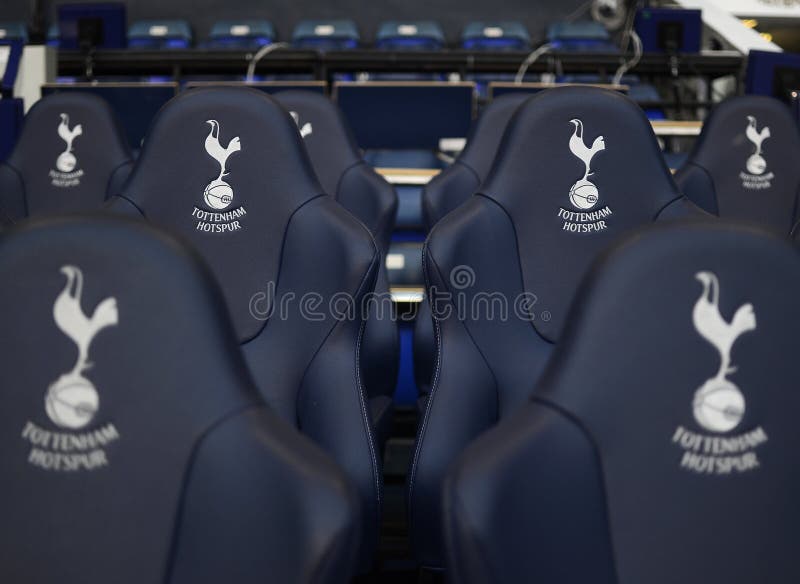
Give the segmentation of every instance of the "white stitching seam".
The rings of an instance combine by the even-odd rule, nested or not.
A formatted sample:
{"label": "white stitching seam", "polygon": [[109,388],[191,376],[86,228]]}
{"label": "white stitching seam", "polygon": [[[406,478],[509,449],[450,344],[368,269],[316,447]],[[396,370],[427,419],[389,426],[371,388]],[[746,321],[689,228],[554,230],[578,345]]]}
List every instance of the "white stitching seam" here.
{"label": "white stitching seam", "polygon": [[377,502],[378,517],[380,516],[381,500],[381,492],[377,461],[375,449],[374,436],[372,432],[372,423],[367,411],[365,395],[365,391],[362,384],[360,368],[360,357],[362,341],[366,325],[366,320],[361,323],[356,349],[356,370],[357,390],[362,412],[362,416],[364,420],[372,462],[373,474],[375,483]]}
{"label": "white stitching seam", "polygon": [[[425,432],[430,415],[441,368],[441,357],[442,353],[439,321],[434,314],[432,302],[428,293],[428,301],[431,305],[431,316],[434,326],[435,342],[437,354],[434,377],[432,381],[430,392],[426,404],[425,412],[418,436],[411,471],[411,475],[409,483],[408,504],[409,513],[411,514],[413,494],[415,483],[416,472],[424,438]],[[427,254],[423,252],[422,263],[422,268],[427,281]]]}

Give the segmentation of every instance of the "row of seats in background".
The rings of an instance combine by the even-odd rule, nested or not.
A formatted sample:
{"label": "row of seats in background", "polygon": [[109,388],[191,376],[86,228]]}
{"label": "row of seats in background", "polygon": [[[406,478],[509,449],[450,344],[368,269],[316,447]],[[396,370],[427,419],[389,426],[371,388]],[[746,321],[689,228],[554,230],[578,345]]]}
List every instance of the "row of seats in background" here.
{"label": "row of seats in background", "polygon": [[[416,347],[421,416],[406,491],[414,557],[425,568],[448,566],[456,581],[526,581],[532,569],[548,582],[614,581],[614,565],[637,575],[631,581],[752,582],[757,571],[769,568],[775,582],[796,582],[789,526],[796,525],[797,506],[772,496],[797,489],[798,475],[786,457],[797,444],[790,366],[799,277],[796,251],[750,228],[686,226],[636,239],[581,293],[574,319],[569,311],[590,264],[624,234],[659,221],[712,221],[707,212],[755,223],[786,240],[798,220],[800,135],[787,106],[770,98],[740,96],[716,107],[676,185],[643,111],[620,93],[592,87],[570,87],[495,100],[480,119],[460,159],[427,186],[423,198],[430,227],[424,264],[437,318],[418,317]],[[212,269],[259,395],[276,414],[320,446],[342,468],[344,479],[275,421],[265,424],[297,450],[278,474],[311,473],[295,497],[328,483],[327,504],[302,519],[322,542],[338,541],[318,571],[339,582],[352,565],[373,570],[381,516],[391,501],[382,482],[383,445],[391,432],[391,398],[397,367],[397,340],[391,320],[371,309],[355,320],[308,319],[291,303],[286,314],[272,311],[286,295],[347,293],[357,301],[385,286],[383,262],[396,204],[391,188],[365,165],[333,103],[321,96],[297,91],[272,98],[250,88],[193,89],[178,96],[160,112],[135,164],[107,106],[94,96],[52,95],[33,106],[17,149],[0,169],[0,204],[7,223],[23,223],[30,217],[99,208],[144,220],[189,242]],[[178,261],[133,226],[55,222],[6,238],[0,267],[7,282],[2,353],[17,395],[3,411],[14,434],[32,443],[31,458],[7,455],[14,480],[2,510],[17,553],[0,565],[12,581],[84,564],[70,545],[49,549],[48,563],[32,559],[30,542],[19,537],[22,525],[53,525],[37,542],[74,541],[57,526],[94,533],[98,521],[134,512],[109,495],[86,516],[85,487],[71,486],[50,497],[56,477],[32,474],[28,465],[54,470],[37,432],[83,428],[94,418],[129,425],[119,434],[134,447],[164,379],[184,379],[184,369],[196,373],[182,387],[242,384],[212,374],[237,341],[196,317],[216,310],[221,299],[193,301],[198,276],[179,277]],[[113,294],[122,324],[127,306],[140,306],[125,346],[107,342],[91,350],[96,367],[84,376],[89,341],[85,339],[76,375],[103,394],[100,407],[75,408],[55,381],[42,410],[41,392],[52,382],[28,353],[34,338],[69,371],[70,347],[42,315],[56,298],[61,268],[73,298],[85,287],[96,301]],[[245,521],[237,507],[201,518],[195,502],[180,533],[195,533],[190,554],[173,560],[202,582],[224,573],[232,556],[246,563],[265,538],[287,537],[285,521]],[[693,462],[693,436],[715,439],[738,427],[748,447],[735,465],[749,479],[701,485],[697,474],[714,474],[717,460]],[[597,431],[587,440],[561,427],[544,439],[530,428],[545,422],[528,402],[549,362],[550,407]],[[472,302],[487,294],[525,300],[525,318],[488,318],[469,310],[443,316],[435,300]],[[176,464],[148,453],[137,467],[110,449],[105,492],[123,493],[133,472],[146,482],[163,479],[154,463]],[[313,555],[301,543],[315,536],[293,532],[288,553],[259,556],[293,582]],[[237,483],[238,472],[203,499],[213,512],[226,494],[245,492],[254,508],[273,509],[286,494],[249,492],[252,477]],[[193,403],[202,427],[240,405],[239,398],[217,398],[208,386]],[[112,581],[123,561],[117,543],[128,531],[104,535],[97,572]],[[739,389],[732,385],[731,349],[736,338],[754,328],[757,313],[760,343],[751,356],[735,353]],[[715,345],[723,365],[713,387],[692,407],[692,395],[715,365]],[[156,425],[173,426],[186,391],[170,395]],[[630,504],[621,480],[660,501],[657,509]],[[120,386],[124,378],[149,392],[133,407]],[[665,541],[674,540],[669,566],[648,574]],[[575,469],[572,480],[555,475],[540,483],[544,469]],[[455,466],[451,466],[470,442],[502,421]],[[746,542],[754,529],[771,544],[752,550]],[[27,323],[34,301],[46,307],[34,328]],[[150,346],[133,373],[119,355],[138,355]],[[715,330],[697,310],[721,310]],[[80,335],[54,313],[58,325],[80,345]],[[218,456],[242,445],[220,438]],[[565,561],[577,544],[587,562]],[[182,352],[156,358],[162,342]],[[609,484],[598,483],[596,465],[607,469]],[[771,441],[765,449],[757,431],[763,423]],[[603,440],[608,427],[626,443]],[[335,508],[340,522],[321,527]],[[625,470],[636,459],[636,482]],[[170,527],[148,525],[165,538]],[[316,473],[296,465],[313,460]],[[181,328],[180,340],[161,337]],[[358,502],[343,494],[353,484]],[[750,465],[757,450],[763,469]],[[688,449],[683,468],[677,447]],[[530,553],[545,544],[552,554]],[[118,326],[108,313],[105,327]]]}
{"label": "row of seats in background", "polygon": [[[296,25],[290,37],[291,45],[297,48],[324,50],[342,50],[366,46],[355,21],[349,20],[304,20]],[[213,25],[207,39],[196,43],[197,48],[218,49],[253,49],[279,41],[274,25],[269,20],[224,20]],[[446,37],[440,25],[434,21],[383,22],[376,33],[374,43],[375,48],[398,50],[437,50],[447,47]],[[462,30],[460,46],[466,49],[487,50],[528,50],[531,44],[530,35],[522,23],[510,21],[498,22],[472,22]],[[186,20],[148,20],[132,22],[127,31],[127,47],[143,49],[187,49],[195,45],[192,29]],[[0,39],[27,41],[27,30],[24,23],[0,23]],[[591,26],[596,40],[604,39],[609,47],[613,47],[608,34],[601,25]],[[48,30],[48,44],[58,47],[60,43],[58,25],[53,24]]]}

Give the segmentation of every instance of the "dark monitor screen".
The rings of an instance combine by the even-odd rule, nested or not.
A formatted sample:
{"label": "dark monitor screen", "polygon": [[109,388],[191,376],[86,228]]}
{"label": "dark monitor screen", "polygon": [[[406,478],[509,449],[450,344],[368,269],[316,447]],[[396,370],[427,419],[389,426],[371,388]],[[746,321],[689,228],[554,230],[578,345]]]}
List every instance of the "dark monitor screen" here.
{"label": "dark monitor screen", "polygon": [[438,150],[441,138],[463,138],[468,135],[475,110],[475,83],[421,82],[340,82],[335,85],[334,96],[354,132],[358,145],[364,149],[423,149]]}
{"label": "dark monitor screen", "polygon": [[323,81],[306,81],[298,80],[252,82],[238,81],[209,81],[190,81],[184,86],[188,89],[208,87],[249,87],[263,91],[269,94],[290,90],[299,90],[308,91],[324,95],[326,93],[327,83]]}
{"label": "dark monitor screen", "polygon": [[120,121],[133,149],[139,149],[153,119],[162,106],[176,95],[178,90],[178,83],[108,83],[73,83],[47,84],[42,87],[42,96],[65,91],[91,93],[99,96],[108,102]]}
{"label": "dark monitor screen", "polygon": [[94,48],[117,49],[126,48],[126,12],[125,5],[121,3],[100,3],[96,4],[65,4],[58,6],[58,18],[60,41],[60,47],[66,49],[85,49]]}

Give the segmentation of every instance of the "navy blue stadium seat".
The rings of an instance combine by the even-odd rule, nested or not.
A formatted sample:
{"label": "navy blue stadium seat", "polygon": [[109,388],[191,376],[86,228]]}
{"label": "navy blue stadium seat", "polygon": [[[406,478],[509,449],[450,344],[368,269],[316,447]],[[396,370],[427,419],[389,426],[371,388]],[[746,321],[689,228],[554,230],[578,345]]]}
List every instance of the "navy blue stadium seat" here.
{"label": "navy blue stadium seat", "polygon": [[800,133],[789,109],[775,98],[761,96],[732,97],[716,106],[707,119],[687,162],[676,175],[676,180],[686,196],[707,211],[722,218],[754,222],[780,235],[787,236],[800,217],[798,198],[800,191]]}
{"label": "navy blue stadium seat", "polygon": [[467,25],[462,33],[462,46],[466,49],[491,50],[530,50],[531,42],[530,35],[525,27],[521,22],[513,21],[501,21],[499,22],[473,22]]}
{"label": "navy blue stadium seat", "polygon": [[225,48],[245,50],[256,49],[274,42],[276,35],[273,24],[266,20],[225,20],[217,22],[213,25],[206,45],[210,48]]}
{"label": "navy blue stadium seat", "polygon": [[148,49],[182,49],[191,47],[193,37],[191,28],[188,22],[183,20],[143,20],[132,23],[128,30],[128,44],[129,48]]}
{"label": "navy blue stadium seat", "polygon": [[356,23],[351,20],[304,20],[297,24],[292,34],[292,43],[295,47],[322,50],[339,50],[350,49],[358,47],[360,40],[360,35]]}
{"label": "navy blue stadium seat", "polygon": [[399,351],[397,327],[393,317],[385,259],[388,251],[398,203],[394,188],[379,175],[364,160],[340,111],[328,97],[305,91],[286,91],[275,94],[275,99],[285,107],[295,119],[314,168],[324,191],[332,196],[370,230],[380,250],[381,260],[375,290],[376,307],[371,311],[364,334],[364,353],[362,361],[365,386],[372,397],[372,416],[383,442],[390,429],[392,398],[397,378]]}
{"label": "navy blue stadium seat", "polygon": [[437,351],[430,393],[423,397],[423,413],[409,477],[408,493],[413,546],[418,560],[425,567],[441,568],[441,488],[446,468],[470,441],[520,408],[530,394],[566,324],[566,314],[581,278],[592,260],[621,235],[637,227],[662,220],[705,215],[681,196],[664,161],[649,121],[635,103],[619,93],[594,87],[566,87],[541,92],[520,106],[509,123],[490,173],[476,194],[436,224],[426,241],[423,264],[433,313]]}
{"label": "navy blue stadium seat", "polygon": [[608,32],[602,24],[594,21],[579,21],[575,22],[557,22],[548,26],[546,37],[548,42],[554,49],[563,51],[602,52],[618,52],[618,48],[614,45]]}
{"label": "navy blue stadium seat", "polygon": [[377,537],[381,490],[381,461],[377,449],[361,372],[364,296],[373,291],[381,256],[368,230],[322,189],[316,177],[294,120],[275,100],[257,89],[230,88],[193,89],[176,97],[164,107],[154,121],[137,164],[121,196],[111,203],[116,211],[140,217],[189,241],[208,263],[221,286],[239,340],[256,384],[267,402],[281,418],[300,429],[330,454],[357,486],[363,508],[361,566],[368,566]]}
{"label": "navy blue stadium seat", "polygon": [[800,435],[795,414],[800,406],[800,395],[796,390],[796,334],[800,320],[800,260],[789,244],[761,231],[718,223],[713,226],[687,225],[641,232],[595,264],[576,299],[568,326],[534,394],[516,414],[474,442],[451,469],[444,488],[445,535],[449,581],[459,584],[512,582],[698,584],[794,583],[800,580],[800,566],[794,560],[798,545],[800,470],[793,462]]}
{"label": "navy blue stadium seat", "polygon": [[65,93],[48,96],[37,102],[28,113],[19,139],[13,152],[4,164],[0,164],[0,224],[16,222],[28,217],[86,211],[100,208],[108,197],[119,192],[132,167],[131,155],[124,134],[108,104],[99,97],[86,93]]}
{"label": "navy blue stadium seat", "polygon": [[389,21],[381,24],[377,32],[375,44],[377,48],[395,50],[439,50],[445,46],[445,36],[439,24],[433,21]]}
{"label": "navy blue stadium seat", "polygon": [[358,501],[343,473],[315,445],[265,406],[247,370],[219,290],[199,258],[177,242],[140,222],[111,218],[49,218],[18,227],[0,237],[0,280],[11,284],[0,289],[3,330],[0,368],[8,374],[0,384],[0,464],[3,470],[0,581],[33,584],[77,581],[85,584],[314,582],[343,582],[354,569],[359,536]]}

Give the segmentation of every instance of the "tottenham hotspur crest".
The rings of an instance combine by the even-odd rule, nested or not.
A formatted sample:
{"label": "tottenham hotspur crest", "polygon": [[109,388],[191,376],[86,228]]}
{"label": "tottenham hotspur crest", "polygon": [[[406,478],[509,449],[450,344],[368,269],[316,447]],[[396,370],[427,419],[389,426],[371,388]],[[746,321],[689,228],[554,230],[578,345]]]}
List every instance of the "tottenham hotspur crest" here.
{"label": "tottenham hotspur crest", "polygon": [[98,305],[90,316],[84,313],[81,304],[83,288],[83,273],[78,267],[66,265],[60,269],[66,277],[66,285],[56,299],[53,308],[53,317],[58,328],[75,343],[78,350],[78,358],[72,370],[60,376],[48,389],[45,400],[45,409],[52,422],[61,428],[78,429],[84,427],[92,420],[99,406],[99,398],[95,386],[82,374],[93,365],[89,361],[89,349],[93,340],[100,331],[107,327],[118,325],[118,312],[116,299],[112,297],[107,298]]}
{"label": "tottenham hotspur crest", "polygon": [[598,152],[605,150],[604,136],[598,136],[589,148],[585,143],[583,123],[580,119],[573,119],[569,122],[575,125],[575,130],[569,141],[569,147],[572,154],[582,161],[585,167],[584,175],[571,188],[569,192],[569,198],[574,207],[581,210],[588,210],[593,208],[599,200],[598,188],[587,178],[592,175],[591,168],[591,161]]}
{"label": "tottenham hotspur crest", "polygon": [[772,135],[768,126],[764,126],[761,131],[757,131],[757,122],[755,117],[747,115],[748,124],[745,133],[746,137],[753,145],[755,149],[754,153],[747,159],[746,166],[748,172],[754,175],[760,175],[764,173],[767,167],[766,161],[762,155],[762,143]]}
{"label": "tottenham hotspur crest", "polygon": [[208,184],[204,191],[204,199],[207,205],[213,209],[218,210],[226,209],[233,201],[234,193],[232,187],[223,178],[228,175],[226,168],[228,158],[233,154],[241,150],[241,145],[239,137],[233,137],[225,148],[220,144],[220,123],[215,120],[206,120],[212,127],[205,141],[205,148],[208,154],[218,162],[220,169],[218,177]]}
{"label": "tottenham hotspur crest", "polygon": [[708,430],[715,432],[727,432],[736,427],[742,419],[745,409],[745,399],[738,387],[727,379],[727,375],[736,372],[736,368],[731,365],[731,351],[738,338],[745,333],[756,329],[756,319],[752,304],[743,304],[736,312],[729,323],[722,316],[719,309],[719,282],[717,276],[711,272],[703,271],[696,274],[696,279],[702,283],[703,290],[693,309],[693,323],[698,333],[716,348],[720,355],[720,366],[716,375],[707,381],[696,391],[693,404],[694,416],[699,425]]}

